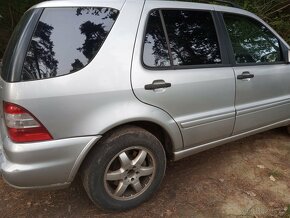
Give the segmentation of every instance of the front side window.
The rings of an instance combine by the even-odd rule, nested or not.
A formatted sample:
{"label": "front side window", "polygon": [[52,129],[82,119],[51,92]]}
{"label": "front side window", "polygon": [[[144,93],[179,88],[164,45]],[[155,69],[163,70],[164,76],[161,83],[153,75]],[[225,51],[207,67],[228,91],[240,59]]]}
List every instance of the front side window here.
{"label": "front side window", "polygon": [[273,63],[277,62],[282,61],[282,57],[280,45],[278,40],[274,34],[266,27],[259,22],[251,18],[244,16],[233,14],[224,14],[224,18],[226,25],[232,44],[234,52],[235,58],[236,63],[240,64],[247,63]]}
{"label": "front side window", "polygon": [[113,9],[105,8],[90,8],[83,7],[79,8],[46,8],[44,10],[33,35],[24,63],[22,74],[22,81],[41,79],[55,77],[75,72],[86,66],[95,56],[101,47],[118,16],[118,11]]}
{"label": "front side window", "polygon": [[197,65],[214,64],[218,64],[222,62],[221,57],[217,35],[214,24],[212,16],[210,12],[202,11],[178,10],[162,10],[167,31],[174,65]]}

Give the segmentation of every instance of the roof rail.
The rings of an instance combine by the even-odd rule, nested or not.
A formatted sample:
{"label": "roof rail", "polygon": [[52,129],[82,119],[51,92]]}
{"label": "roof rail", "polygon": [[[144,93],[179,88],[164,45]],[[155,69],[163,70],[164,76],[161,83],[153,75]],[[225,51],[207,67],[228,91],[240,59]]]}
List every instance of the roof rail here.
{"label": "roof rail", "polygon": [[232,7],[233,7],[241,9],[243,8],[239,5],[231,1],[221,0],[214,0],[214,2],[221,3],[228,5]]}

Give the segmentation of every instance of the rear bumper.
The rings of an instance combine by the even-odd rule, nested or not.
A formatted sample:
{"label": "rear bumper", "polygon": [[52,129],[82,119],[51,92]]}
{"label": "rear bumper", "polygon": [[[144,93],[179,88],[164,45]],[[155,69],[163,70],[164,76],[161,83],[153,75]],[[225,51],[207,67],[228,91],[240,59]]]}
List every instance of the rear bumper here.
{"label": "rear bumper", "polygon": [[5,181],[10,185],[17,188],[29,189],[42,188],[49,188],[67,186],[72,182],[84,158],[90,149],[102,136],[92,136],[72,138],[30,143],[22,143],[20,144],[14,143],[2,133],[3,151],[1,169],[2,167],[2,175]]}

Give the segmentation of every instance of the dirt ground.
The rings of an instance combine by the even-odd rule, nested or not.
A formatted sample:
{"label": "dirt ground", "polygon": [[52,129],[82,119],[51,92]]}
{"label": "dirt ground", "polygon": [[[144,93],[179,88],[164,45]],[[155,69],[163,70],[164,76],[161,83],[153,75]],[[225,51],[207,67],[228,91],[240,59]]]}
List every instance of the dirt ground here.
{"label": "dirt ground", "polygon": [[24,191],[11,188],[0,179],[0,217],[107,217],[111,216],[118,217],[165,217],[169,216],[178,217],[290,217],[290,137],[283,128],[263,133],[215,148],[174,163],[169,163],[162,186],[153,198],[134,210],[120,213],[110,213],[99,210],[91,203],[82,187],[79,178],[74,182],[70,188],[62,190],[46,191]]}

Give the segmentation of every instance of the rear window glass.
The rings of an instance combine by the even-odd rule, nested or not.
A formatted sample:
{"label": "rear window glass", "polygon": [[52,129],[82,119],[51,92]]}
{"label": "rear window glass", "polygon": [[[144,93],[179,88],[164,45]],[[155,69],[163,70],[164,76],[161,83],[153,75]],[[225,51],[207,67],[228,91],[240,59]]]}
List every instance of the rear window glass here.
{"label": "rear window glass", "polygon": [[23,81],[49,78],[59,76],[75,72],[83,68],[92,60],[99,50],[105,40],[118,16],[118,10],[107,8],[48,8],[44,10],[33,35],[23,66],[22,77]]}

